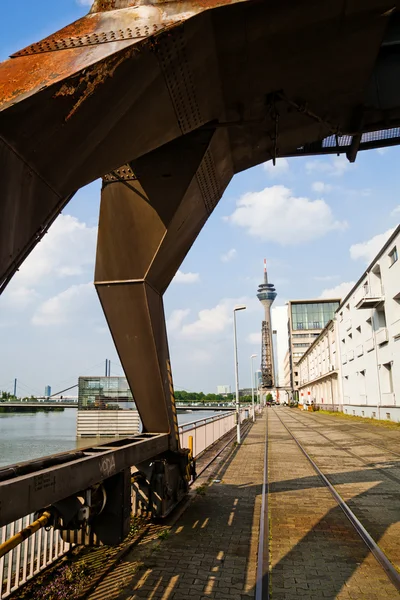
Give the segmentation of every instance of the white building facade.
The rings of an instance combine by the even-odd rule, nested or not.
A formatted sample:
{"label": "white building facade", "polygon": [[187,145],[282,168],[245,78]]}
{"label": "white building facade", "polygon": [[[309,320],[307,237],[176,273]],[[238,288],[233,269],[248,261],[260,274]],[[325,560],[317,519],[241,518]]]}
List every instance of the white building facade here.
{"label": "white building facade", "polygon": [[218,385],[217,388],[217,394],[220,395],[230,394],[231,392],[231,386],[229,385]]}
{"label": "white building facade", "polygon": [[330,410],[341,410],[348,414],[400,422],[400,264],[398,257],[400,246],[400,225],[335,312],[335,317],[325,328],[303,356],[297,365],[299,370],[299,403],[306,405],[313,402],[316,406]]}
{"label": "white building facade", "polygon": [[312,404],[326,410],[337,411],[342,409],[342,398],[340,368],[340,354],[338,350],[338,330],[336,321],[333,318],[325,327],[303,356],[298,364],[299,378],[299,406],[306,408]]}
{"label": "white building facade", "polygon": [[400,247],[400,225],[342,303],[337,313],[337,318],[342,368],[343,398],[343,409],[347,414],[400,421],[400,264],[398,258]]}

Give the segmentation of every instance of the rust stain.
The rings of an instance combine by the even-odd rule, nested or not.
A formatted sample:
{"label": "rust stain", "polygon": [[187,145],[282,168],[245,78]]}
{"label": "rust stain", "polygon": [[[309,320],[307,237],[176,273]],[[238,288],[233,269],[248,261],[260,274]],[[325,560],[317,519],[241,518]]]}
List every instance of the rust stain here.
{"label": "rust stain", "polygon": [[95,0],[91,10],[92,13],[113,10],[116,8],[116,1],[114,0]]}
{"label": "rust stain", "polygon": [[[83,46],[22,56],[0,63],[0,110],[58,81],[64,80],[101,61],[106,57],[115,55],[117,51],[106,48],[99,49],[99,46]],[[204,10],[248,0],[151,0],[138,4],[137,0],[96,0],[91,13],[69,25],[42,41],[45,46],[46,41],[73,38],[109,31],[126,24],[130,24],[140,17],[139,10],[146,5],[160,9],[160,21],[161,31],[179,24],[184,20]],[[104,79],[112,75],[101,74],[99,70],[98,75],[84,81],[85,90],[75,107],[74,112]],[[156,43],[150,20],[148,24],[150,30],[144,34],[150,42]],[[72,95],[76,92],[66,83],[63,89],[62,95]],[[121,11],[121,19],[116,22],[115,15],[119,9],[126,7],[128,11]],[[143,38],[137,38],[129,47],[143,44]],[[115,10],[111,22],[107,16],[107,10]],[[109,71],[113,73],[113,62]],[[147,24],[143,18],[145,30]],[[115,68],[119,65],[118,58]]]}
{"label": "rust stain", "polygon": [[125,61],[132,57],[137,50],[135,48],[131,48],[121,56],[115,56],[100,63],[89,69],[77,79],[76,83],[69,82],[64,84],[56,93],[53,98],[72,96],[81,90],[79,98],[65,118],[67,122],[76,112],[79,108],[95,91],[98,86],[102,84],[108,79],[113,76],[117,68]]}

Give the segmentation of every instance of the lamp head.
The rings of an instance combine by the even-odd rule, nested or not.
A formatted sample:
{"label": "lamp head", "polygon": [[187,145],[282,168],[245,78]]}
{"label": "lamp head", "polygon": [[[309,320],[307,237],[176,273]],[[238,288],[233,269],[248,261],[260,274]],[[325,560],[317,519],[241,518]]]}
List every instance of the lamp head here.
{"label": "lamp head", "polygon": [[235,313],[235,311],[244,310],[246,309],[246,306],[244,305],[240,305],[236,306],[233,310],[234,310]]}

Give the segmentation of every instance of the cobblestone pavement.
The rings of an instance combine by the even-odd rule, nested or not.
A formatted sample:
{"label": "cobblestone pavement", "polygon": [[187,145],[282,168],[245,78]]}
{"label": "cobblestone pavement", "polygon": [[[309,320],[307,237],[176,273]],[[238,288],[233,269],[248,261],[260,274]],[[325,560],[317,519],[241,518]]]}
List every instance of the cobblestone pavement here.
{"label": "cobblestone pavement", "polygon": [[[344,431],[336,424],[330,425],[329,418],[323,422],[313,415],[289,409],[269,410],[269,498],[271,527],[272,599],[294,600],[299,597],[321,599],[327,598],[366,599],[396,598],[400,596],[374,558],[370,553],[298,447],[278,419],[278,414],[320,467],[393,562],[397,562],[399,534],[397,519],[400,514],[400,496],[398,492],[400,480],[399,462],[385,450],[372,447],[363,441],[361,432]],[[354,433],[361,434],[361,439],[354,439]]]}
{"label": "cobblestone pavement", "polygon": [[143,542],[121,561],[90,596],[90,600],[133,600],[145,598],[149,600],[198,600],[214,598],[222,600],[247,600],[254,597],[257,557],[257,552],[265,444],[266,423],[265,416],[254,424],[241,446],[230,451],[229,456],[224,458],[214,472],[210,484],[199,488],[195,498],[173,527],[159,539],[146,537]]}

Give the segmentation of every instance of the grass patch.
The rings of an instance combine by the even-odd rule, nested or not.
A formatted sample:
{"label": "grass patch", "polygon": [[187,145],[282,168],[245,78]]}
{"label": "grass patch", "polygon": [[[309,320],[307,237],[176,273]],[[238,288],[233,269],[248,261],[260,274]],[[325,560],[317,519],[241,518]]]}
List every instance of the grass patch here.
{"label": "grass patch", "polygon": [[202,484],[204,485],[200,485],[197,489],[196,487],[196,494],[204,496],[206,493],[207,486],[206,484]]}
{"label": "grass patch", "polygon": [[162,530],[158,535],[158,539],[162,540],[166,540],[168,539],[170,535],[170,531],[168,530]]}
{"label": "grass patch", "polygon": [[361,422],[370,424],[374,426],[383,427],[398,430],[400,429],[400,423],[387,420],[368,417],[364,417],[352,415],[347,414],[343,412],[330,411],[326,410],[319,410],[314,414],[322,414],[335,417],[339,419],[349,420],[355,422]]}

